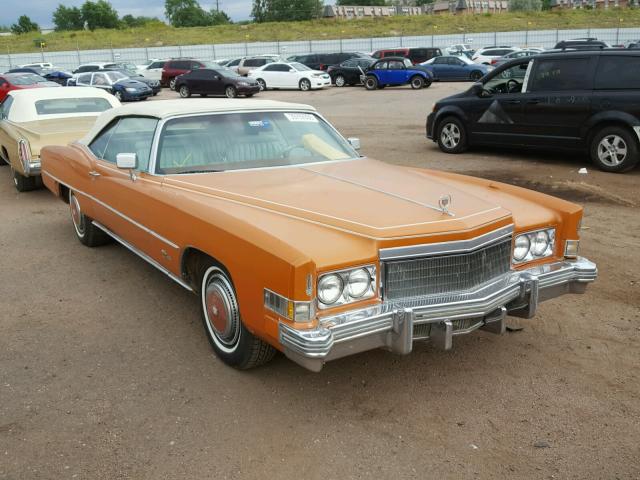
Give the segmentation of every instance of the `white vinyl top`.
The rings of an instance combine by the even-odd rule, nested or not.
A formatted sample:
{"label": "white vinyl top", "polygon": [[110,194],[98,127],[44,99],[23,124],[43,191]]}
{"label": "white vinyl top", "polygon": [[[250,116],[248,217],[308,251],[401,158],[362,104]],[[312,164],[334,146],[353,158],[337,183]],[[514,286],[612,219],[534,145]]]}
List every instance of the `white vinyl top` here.
{"label": "white vinyl top", "polygon": [[155,117],[161,119],[176,116],[195,114],[218,113],[229,113],[259,110],[298,110],[315,111],[314,107],[308,105],[266,100],[234,99],[223,98],[219,99],[183,99],[137,102],[122,106],[103,112],[98,118],[93,127],[79,143],[89,144],[93,139],[100,132],[117,117],[130,116],[140,116]]}
{"label": "white vinyl top", "polygon": [[94,116],[98,116],[100,114],[95,112],[45,115],[37,115],[35,103],[40,100],[75,98],[104,98],[111,104],[112,108],[121,106],[121,103],[112,95],[101,89],[90,87],[65,87],[61,88],[57,87],[43,87],[41,88],[35,88],[9,91],[8,95],[13,98],[13,103],[11,106],[8,120],[17,123],[21,123],[47,119]]}

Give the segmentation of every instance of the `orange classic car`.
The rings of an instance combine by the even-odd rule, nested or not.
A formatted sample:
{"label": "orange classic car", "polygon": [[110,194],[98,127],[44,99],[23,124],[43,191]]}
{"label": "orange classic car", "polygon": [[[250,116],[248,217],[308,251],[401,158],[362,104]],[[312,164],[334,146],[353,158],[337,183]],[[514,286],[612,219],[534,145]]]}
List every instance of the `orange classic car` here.
{"label": "orange classic car", "polygon": [[532,318],[540,302],[566,293],[582,293],[597,276],[596,264],[578,256],[581,206],[539,193],[501,183],[444,172],[394,166],[358,155],[358,139],[346,140],[311,106],[256,100],[163,101],[120,107],[103,113],[86,137],[68,146],[53,146],[42,149],[42,176],[48,189],[69,204],[74,231],[81,243],[93,247],[114,239],[200,297],[204,327],[215,352],[226,364],[243,369],[267,362],[277,350],[308,369],[318,372],[327,361],[374,348],[384,348],[399,354],[411,353],[415,341],[428,340],[437,347],[451,349],[454,337],[480,329],[499,334],[505,332],[505,315]]}

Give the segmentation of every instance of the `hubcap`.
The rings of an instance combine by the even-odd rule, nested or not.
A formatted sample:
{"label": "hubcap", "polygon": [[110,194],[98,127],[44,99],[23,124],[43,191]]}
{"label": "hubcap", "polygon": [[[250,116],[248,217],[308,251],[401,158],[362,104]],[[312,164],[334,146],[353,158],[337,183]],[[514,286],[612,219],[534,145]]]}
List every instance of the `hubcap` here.
{"label": "hubcap", "polygon": [[623,163],[627,156],[627,145],[623,138],[617,135],[607,135],[599,143],[597,152],[599,160],[604,164],[611,167],[616,167]]}
{"label": "hubcap", "polygon": [[337,86],[341,87],[344,86],[345,82],[345,81],[344,77],[340,76],[338,76],[335,81],[336,85]]}
{"label": "hubcap", "polygon": [[83,236],[85,232],[84,217],[81,210],[79,203],[75,195],[71,194],[70,197],[70,209],[71,213],[72,221],[77,232],[79,236]]}
{"label": "hubcap", "polygon": [[367,79],[367,86],[370,88],[374,88],[375,86],[375,81],[373,79],[369,79],[368,81]]}
{"label": "hubcap", "polygon": [[309,89],[309,83],[305,81],[304,80],[301,84],[301,89],[305,91]]}
{"label": "hubcap", "polygon": [[228,87],[226,91],[226,93],[227,97],[232,98],[235,96],[235,92],[233,88],[232,87]]}
{"label": "hubcap", "polygon": [[264,91],[266,89],[266,85],[264,81],[260,80],[261,81],[258,81],[259,86],[261,91]]}
{"label": "hubcap", "polygon": [[180,91],[182,97],[187,97],[188,95],[188,89],[186,87],[182,87]]}
{"label": "hubcap", "polygon": [[413,82],[414,89],[415,88],[416,88],[421,85],[421,81],[419,79],[415,79]]}
{"label": "hubcap", "polygon": [[452,123],[448,123],[442,128],[441,135],[441,141],[443,145],[449,149],[455,148],[459,143],[461,136],[460,130],[457,125]]}
{"label": "hubcap", "polygon": [[232,347],[237,343],[240,333],[240,319],[238,306],[231,286],[226,278],[221,273],[214,273],[208,279],[204,293],[204,302],[206,318],[210,332],[220,343],[222,348],[228,349]]}

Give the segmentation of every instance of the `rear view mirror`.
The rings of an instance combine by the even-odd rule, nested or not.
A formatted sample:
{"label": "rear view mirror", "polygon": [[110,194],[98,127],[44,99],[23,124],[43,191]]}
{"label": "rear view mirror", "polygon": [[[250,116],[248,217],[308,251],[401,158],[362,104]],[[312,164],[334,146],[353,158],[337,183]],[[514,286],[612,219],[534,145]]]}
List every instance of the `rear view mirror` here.
{"label": "rear view mirror", "polygon": [[116,157],[116,164],[119,169],[129,169],[129,170],[137,168],[137,157],[136,153],[119,153]]}
{"label": "rear view mirror", "polygon": [[484,91],[484,87],[482,83],[478,82],[474,83],[470,89],[470,93],[476,96],[480,96],[482,95]]}
{"label": "rear view mirror", "polygon": [[357,138],[351,137],[347,139],[348,143],[356,150],[360,150],[361,146],[361,143],[359,138]]}

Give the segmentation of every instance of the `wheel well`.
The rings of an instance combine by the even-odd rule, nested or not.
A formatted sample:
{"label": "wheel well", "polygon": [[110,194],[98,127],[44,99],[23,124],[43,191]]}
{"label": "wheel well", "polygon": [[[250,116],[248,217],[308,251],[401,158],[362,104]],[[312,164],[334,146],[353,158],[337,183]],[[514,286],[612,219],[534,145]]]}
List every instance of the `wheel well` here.
{"label": "wheel well", "polygon": [[434,124],[433,132],[434,138],[437,137],[438,131],[440,125],[445,119],[450,118],[452,117],[456,119],[464,125],[464,121],[459,115],[454,112],[448,112],[448,113],[441,116]]}
{"label": "wheel well", "polygon": [[9,157],[8,152],[4,146],[2,146],[2,155],[4,159],[5,159],[8,164],[10,161]]}
{"label": "wheel well", "polygon": [[639,145],[640,145],[640,140],[636,134],[630,126],[626,122],[618,120],[602,120],[591,127],[589,130],[586,138],[587,140],[585,145],[587,149],[591,149],[591,143],[595,135],[601,130],[608,127],[619,127],[628,130]]}
{"label": "wheel well", "polygon": [[199,292],[200,287],[199,282],[198,273],[204,264],[214,264],[223,270],[231,280],[231,276],[225,266],[219,261],[210,255],[194,247],[187,247],[182,255],[181,262],[181,275],[183,280],[193,288],[194,292]]}

